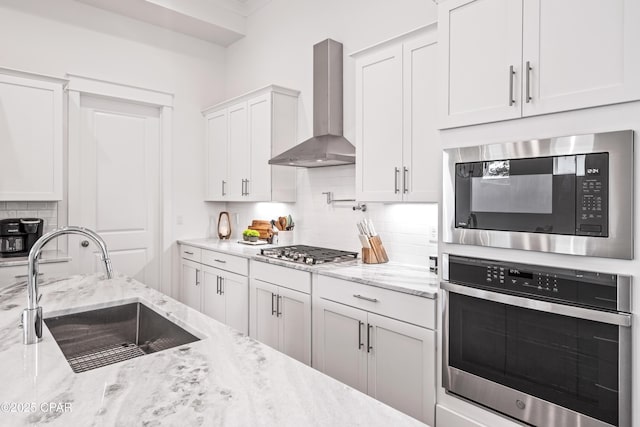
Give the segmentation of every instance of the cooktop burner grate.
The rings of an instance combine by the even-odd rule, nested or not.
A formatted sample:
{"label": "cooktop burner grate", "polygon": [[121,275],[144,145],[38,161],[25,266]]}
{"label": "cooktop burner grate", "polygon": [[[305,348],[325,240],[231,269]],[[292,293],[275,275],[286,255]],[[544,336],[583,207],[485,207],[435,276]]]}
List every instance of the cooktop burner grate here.
{"label": "cooktop burner grate", "polygon": [[311,265],[352,260],[357,259],[359,253],[304,245],[292,245],[290,246],[283,246],[271,248],[265,248],[260,250],[260,254],[267,257],[307,264]]}

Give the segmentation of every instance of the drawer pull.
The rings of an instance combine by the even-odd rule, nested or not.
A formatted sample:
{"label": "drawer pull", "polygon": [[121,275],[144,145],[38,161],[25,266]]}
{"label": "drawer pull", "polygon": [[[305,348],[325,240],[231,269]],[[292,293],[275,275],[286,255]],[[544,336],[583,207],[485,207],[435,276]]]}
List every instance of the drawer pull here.
{"label": "drawer pull", "polygon": [[358,294],[354,294],[353,297],[364,300],[372,302],[379,302],[379,300],[375,298],[371,298],[363,296]]}
{"label": "drawer pull", "polygon": [[194,253],[192,253],[194,252],[184,251],[184,253],[190,255],[194,255]]}
{"label": "drawer pull", "polygon": [[367,324],[367,352],[370,353],[373,348],[373,347],[371,344],[371,340],[370,333],[373,327],[373,325],[369,324]]}
{"label": "drawer pull", "polygon": [[228,261],[218,259],[214,259],[215,262],[223,263],[223,264],[227,262]]}
{"label": "drawer pull", "polygon": [[364,345],[362,342],[362,331],[361,329],[364,324],[362,321],[358,321],[358,350],[362,349],[363,345]]}
{"label": "drawer pull", "polygon": [[[21,274],[23,275],[17,275],[13,277],[16,279],[27,278],[28,276],[28,274]],[[45,273],[37,273],[38,277],[42,276]]]}

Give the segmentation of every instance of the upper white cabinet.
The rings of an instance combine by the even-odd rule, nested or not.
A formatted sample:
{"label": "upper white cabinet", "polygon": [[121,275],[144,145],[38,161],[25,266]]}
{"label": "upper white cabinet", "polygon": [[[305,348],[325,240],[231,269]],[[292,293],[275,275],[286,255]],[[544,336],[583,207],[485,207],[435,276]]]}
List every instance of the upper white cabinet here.
{"label": "upper white cabinet", "polygon": [[297,102],[299,92],[276,86],[269,86],[209,108],[203,112],[206,123],[206,154],[207,164],[206,201],[273,201],[290,202],[295,201],[295,168],[283,166],[272,166],[267,163],[269,159],[296,144],[297,126]]}
{"label": "upper white cabinet", "polygon": [[437,202],[440,165],[440,147],[437,135],[436,112],[437,72],[436,25],[433,24],[395,39],[353,54],[356,60],[356,185],[357,199],[363,201],[398,202],[402,201]]}
{"label": "upper white cabinet", "polygon": [[640,3],[634,0],[450,0],[439,4],[440,48],[439,62],[441,87],[439,98],[439,128],[445,128],[503,120],[640,99],[640,27],[636,24],[640,18]]}
{"label": "upper white cabinet", "polygon": [[63,87],[67,81],[8,70],[0,69],[0,151],[2,158],[2,166],[0,170],[0,200],[17,201],[43,201],[62,200],[63,182]]}

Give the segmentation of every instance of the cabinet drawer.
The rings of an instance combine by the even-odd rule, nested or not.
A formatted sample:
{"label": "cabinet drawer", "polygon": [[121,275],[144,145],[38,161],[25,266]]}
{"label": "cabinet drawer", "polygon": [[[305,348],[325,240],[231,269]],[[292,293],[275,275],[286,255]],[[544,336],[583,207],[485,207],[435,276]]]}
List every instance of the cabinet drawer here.
{"label": "cabinet drawer", "polygon": [[208,265],[214,267],[244,276],[248,276],[248,259],[232,255],[226,253],[206,250],[203,250],[201,260],[202,264]]}
{"label": "cabinet drawer", "polygon": [[314,288],[314,294],[322,298],[344,304],[427,328],[436,329],[436,309],[435,300],[375,287],[340,279],[319,275],[317,284]]}
{"label": "cabinet drawer", "polygon": [[251,277],[261,281],[273,284],[309,294],[311,293],[311,273],[306,271],[299,270],[258,261],[252,261],[251,273]]}
{"label": "cabinet drawer", "polygon": [[199,248],[187,245],[180,245],[180,257],[186,259],[191,260],[197,262],[201,262],[201,254],[202,250]]}

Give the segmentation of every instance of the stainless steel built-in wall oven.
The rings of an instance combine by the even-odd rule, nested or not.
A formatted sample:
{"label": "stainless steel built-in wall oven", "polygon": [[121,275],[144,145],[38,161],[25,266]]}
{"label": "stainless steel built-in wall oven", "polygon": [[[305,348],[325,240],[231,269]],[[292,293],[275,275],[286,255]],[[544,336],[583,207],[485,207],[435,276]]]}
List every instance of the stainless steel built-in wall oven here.
{"label": "stainless steel built-in wall oven", "polygon": [[631,426],[631,342],[630,277],[607,273],[574,270],[450,255],[444,254],[443,262],[443,385],[447,391],[535,426],[579,426],[584,427]]}
{"label": "stainless steel built-in wall oven", "polygon": [[633,130],[563,137],[450,149],[444,151],[443,210],[444,220],[443,241],[447,242],[625,259],[633,258]]}

